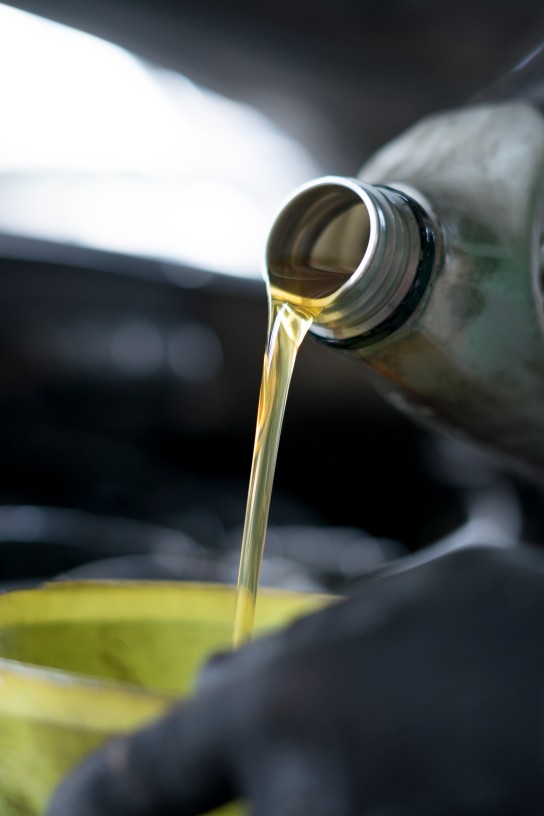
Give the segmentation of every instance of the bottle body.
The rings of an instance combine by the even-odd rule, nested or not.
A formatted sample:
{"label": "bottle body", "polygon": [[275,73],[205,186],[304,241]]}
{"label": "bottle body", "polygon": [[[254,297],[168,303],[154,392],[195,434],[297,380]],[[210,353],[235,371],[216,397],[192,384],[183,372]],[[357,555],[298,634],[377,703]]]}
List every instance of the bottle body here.
{"label": "bottle body", "polygon": [[[344,342],[341,330],[328,332],[326,309],[321,327],[317,322],[313,332],[324,341],[342,347],[365,363],[366,372],[386,398],[424,423],[447,430],[488,449],[529,476],[544,481],[544,323],[542,281],[544,214],[544,117],[525,102],[477,107],[426,119],[381,150],[360,171],[365,183],[398,191],[425,211],[435,231],[432,269],[409,313],[384,333],[364,331]],[[404,241],[404,234],[399,230],[388,238],[390,245]]]}
{"label": "bottle body", "polygon": [[489,448],[533,476],[544,480],[544,328],[542,286],[542,240],[544,225],[544,121],[539,113],[522,103],[493,107],[475,108],[425,121],[383,151],[360,172],[366,181],[386,183],[407,190],[429,209],[442,237],[435,268],[422,302],[405,325],[381,342],[355,351],[383,379],[380,388],[395,404],[431,424],[446,427]]}

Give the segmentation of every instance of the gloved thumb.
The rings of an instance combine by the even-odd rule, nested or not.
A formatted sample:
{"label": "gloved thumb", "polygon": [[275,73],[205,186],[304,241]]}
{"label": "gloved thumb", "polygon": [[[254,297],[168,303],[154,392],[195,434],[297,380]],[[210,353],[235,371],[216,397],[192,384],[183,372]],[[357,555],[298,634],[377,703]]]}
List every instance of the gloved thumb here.
{"label": "gloved thumb", "polygon": [[125,816],[190,816],[208,811],[228,801],[238,793],[232,789],[232,776],[226,762],[229,752],[225,748],[231,740],[232,721],[229,705],[222,705],[218,694],[202,694],[175,708],[161,719],[133,734],[113,740],[102,749],[85,760],[61,785],[54,795],[47,811],[47,816]]}

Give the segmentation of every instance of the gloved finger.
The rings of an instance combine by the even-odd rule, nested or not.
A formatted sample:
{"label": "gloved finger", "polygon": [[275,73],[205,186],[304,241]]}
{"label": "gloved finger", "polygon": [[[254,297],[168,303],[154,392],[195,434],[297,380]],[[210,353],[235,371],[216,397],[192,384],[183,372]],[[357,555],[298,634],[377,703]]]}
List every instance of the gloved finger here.
{"label": "gloved finger", "polygon": [[47,812],[48,816],[123,816],[189,816],[207,811],[231,800],[236,794],[234,774],[228,764],[229,748],[235,738],[235,722],[232,709],[219,694],[203,694],[174,709],[164,717],[139,731],[113,741],[91,756],[64,781],[53,797]]}
{"label": "gloved finger", "polygon": [[217,652],[210,657],[199,670],[196,683],[196,692],[207,692],[218,686],[228,683],[235,683],[237,678],[242,679],[248,672],[256,671],[268,662],[273,661],[276,656],[280,655],[284,646],[284,632],[277,632],[257,639],[235,650],[226,650]]}
{"label": "gloved finger", "polygon": [[307,745],[301,751],[300,746],[283,744],[280,751],[267,753],[259,768],[253,767],[249,797],[252,805],[251,812],[252,816],[315,816],[354,816],[350,794],[350,786],[346,784],[345,771],[332,755],[321,746]]}

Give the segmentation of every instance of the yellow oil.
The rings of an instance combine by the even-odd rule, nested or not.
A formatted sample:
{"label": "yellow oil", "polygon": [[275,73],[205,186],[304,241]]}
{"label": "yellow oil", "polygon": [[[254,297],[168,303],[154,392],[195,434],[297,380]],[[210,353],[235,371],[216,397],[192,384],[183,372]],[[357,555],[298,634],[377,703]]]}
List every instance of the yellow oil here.
{"label": "yellow oil", "polygon": [[295,308],[285,301],[271,296],[268,338],[264,359],[253,458],[242,545],[235,610],[233,634],[233,645],[239,645],[251,636],[259,576],[263,555],[272,486],[283,416],[290,382],[297,351],[313,320],[311,313]]}
{"label": "yellow oil", "polygon": [[286,401],[297,352],[312,323],[325,307],[327,298],[335,292],[347,281],[359,264],[368,241],[366,214],[360,207],[353,207],[334,218],[319,234],[307,253],[277,259],[268,269],[269,321],[261,385],[252,465],[243,535],[233,627],[233,646],[238,646],[250,638],[253,624],[259,577],[263,556],[273,480]]}

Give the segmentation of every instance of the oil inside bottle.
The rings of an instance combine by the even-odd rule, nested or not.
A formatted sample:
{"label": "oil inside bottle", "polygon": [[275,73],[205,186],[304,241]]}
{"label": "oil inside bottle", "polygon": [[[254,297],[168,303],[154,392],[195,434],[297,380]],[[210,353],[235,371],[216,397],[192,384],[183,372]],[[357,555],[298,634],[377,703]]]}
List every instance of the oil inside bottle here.
{"label": "oil inside bottle", "polygon": [[368,215],[360,203],[348,207],[318,225],[310,239],[294,244],[293,251],[279,258],[269,258],[268,273],[269,321],[261,385],[252,465],[243,536],[233,628],[233,645],[238,646],[251,637],[260,571],[264,549],[272,486],[283,416],[293,369],[298,350],[312,323],[325,307],[327,298],[334,293],[348,280],[360,263],[368,242]]}

